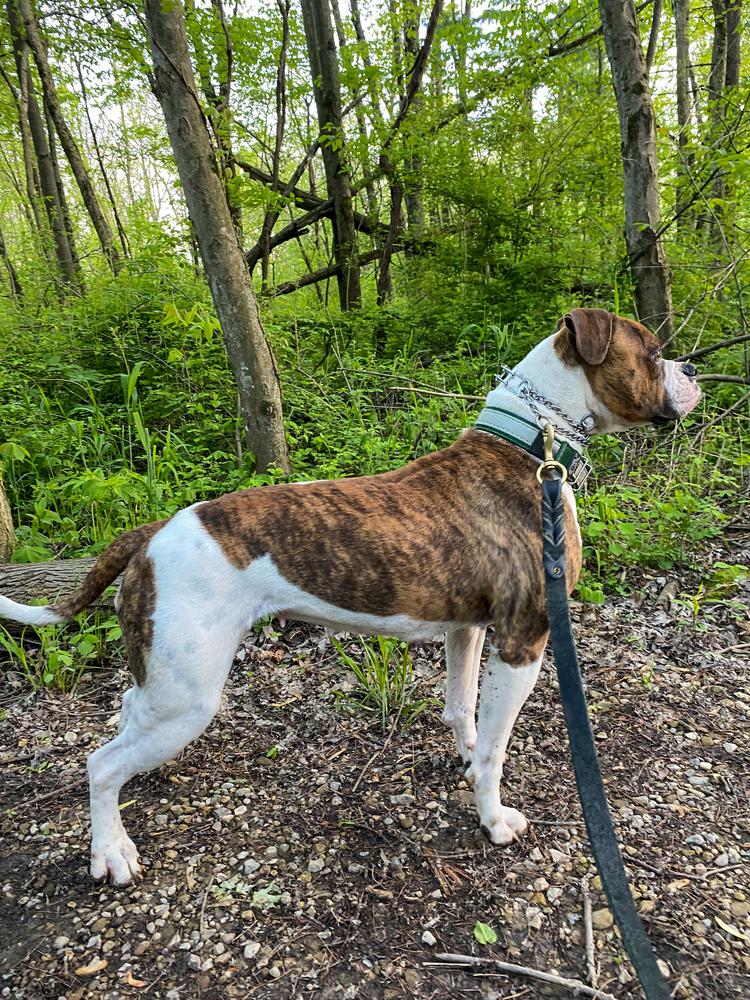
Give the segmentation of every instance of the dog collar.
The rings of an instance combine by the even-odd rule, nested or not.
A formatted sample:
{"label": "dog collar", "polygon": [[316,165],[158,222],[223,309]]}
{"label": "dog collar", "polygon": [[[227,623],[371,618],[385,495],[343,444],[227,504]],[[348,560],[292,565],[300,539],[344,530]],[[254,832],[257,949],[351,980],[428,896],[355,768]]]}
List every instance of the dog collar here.
{"label": "dog collar", "polygon": [[[544,460],[544,445],[543,434],[537,424],[507,409],[496,406],[486,406],[480,413],[475,425],[476,429],[492,434],[524,450],[540,462]],[[588,460],[567,441],[560,441],[556,439],[553,448],[554,459],[567,468],[569,481],[576,491],[583,486],[592,470]]]}

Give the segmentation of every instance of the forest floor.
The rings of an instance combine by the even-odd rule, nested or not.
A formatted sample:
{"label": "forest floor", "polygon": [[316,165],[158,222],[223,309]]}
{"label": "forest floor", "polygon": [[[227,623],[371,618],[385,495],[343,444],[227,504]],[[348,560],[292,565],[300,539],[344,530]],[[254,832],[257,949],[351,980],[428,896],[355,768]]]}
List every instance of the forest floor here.
{"label": "forest floor", "polygon": [[[290,623],[282,632],[267,626],[244,643],[226,690],[225,706],[206,734],[177,760],[125,786],[123,819],[145,858],[145,878],[134,888],[97,887],[89,878],[85,757],[114,728],[126,672],[108,668],[88,674],[73,697],[50,693],[31,695],[19,676],[6,671],[0,699],[0,761],[2,772],[0,888],[0,995],[24,1000],[95,997],[218,998],[512,998],[574,995],[529,979],[439,965],[437,951],[481,955],[588,980],[581,889],[594,873],[580,814],[550,662],[516,726],[506,770],[503,801],[523,809],[533,823],[525,837],[505,850],[492,847],[478,830],[470,792],[436,708],[385,734],[369,716],[345,712],[334,692],[353,684],[325,632]],[[697,592],[697,575],[644,576],[637,598],[611,598],[601,607],[574,605],[575,626],[609,798],[641,913],[677,996],[721,1000],[750,997],[750,839],[749,792],[750,640],[746,584],[727,602],[703,606],[696,620],[679,595]],[[598,986],[619,998],[639,997],[595,877],[590,881]],[[422,696],[440,696],[442,643],[412,650]],[[731,548],[711,554],[728,562],[748,561],[748,540],[737,534]],[[478,944],[472,933],[478,919],[497,931],[495,945]]]}

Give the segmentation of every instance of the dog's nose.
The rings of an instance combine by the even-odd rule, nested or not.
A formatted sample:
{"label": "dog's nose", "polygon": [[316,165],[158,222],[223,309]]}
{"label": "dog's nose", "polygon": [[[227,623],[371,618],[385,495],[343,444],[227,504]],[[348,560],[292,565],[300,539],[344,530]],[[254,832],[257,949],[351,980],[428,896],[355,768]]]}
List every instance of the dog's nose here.
{"label": "dog's nose", "polygon": [[697,370],[695,366],[687,362],[682,364],[681,371],[687,376],[691,378],[695,377],[697,373]]}

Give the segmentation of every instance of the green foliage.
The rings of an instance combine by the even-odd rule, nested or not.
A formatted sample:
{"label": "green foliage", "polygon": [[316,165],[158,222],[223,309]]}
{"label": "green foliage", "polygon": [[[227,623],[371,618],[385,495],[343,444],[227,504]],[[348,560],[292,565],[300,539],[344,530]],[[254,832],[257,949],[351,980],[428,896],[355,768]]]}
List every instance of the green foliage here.
{"label": "green foliage", "polygon": [[115,617],[96,612],[85,613],[74,628],[66,626],[49,626],[42,629],[24,629],[19,638],[0,625],[0,646],[19,668],[33,690],[50,687],[69,692],[74,690],[84,672],[111,657],[113,647],[121,638],[121,629]]}
{"label": "green foliage", "polygon": [[363,655],[361,660],[350,654],[338,639],[331,639],[342,664],[354,674],[357,684],[353,691],[346,693],[336,692],[340,702],[351,708],[378,716],[383,733],[388,727],[389,720],[402,721],[408,725],[416,716],[430,706],[430,700],[417,697],[418,684],[414,679],[411,659],[407,643],[377,635],[373,640],[361,640]]}
{"label": "green foliage", "polygon": [[669,485],[661,475],[644,473],[637,484],[610,484],[601,486],[578,502],[584,548],[584,569],[579,587],[579,595],[584,600],[601,604],[606,590],[626,591],[625,574],[630,567],[650,567],[667,570],[679,565],[692,565],[701,549],[701,543],[720,534],[722,524],[726,519],[714,497],[703,497],[686,487]]}
{"label": "green foliage", "polygon": [[491,945],[497,943],[497,934],[491,926],[481,921],[477,920],[473,930],[474,939],[480,944],[485,945]]}

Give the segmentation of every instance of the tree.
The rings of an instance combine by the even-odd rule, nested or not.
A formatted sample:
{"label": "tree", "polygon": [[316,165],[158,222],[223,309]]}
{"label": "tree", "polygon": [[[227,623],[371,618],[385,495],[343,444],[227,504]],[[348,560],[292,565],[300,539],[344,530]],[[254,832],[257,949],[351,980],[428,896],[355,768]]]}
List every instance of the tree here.
{"label": "tree", "polygon": [[6,562],[11,558],[15,543],[15,536],[13,526],[10,506],[6,495],[2,478],[0,478],[0,563]]}
{"label": "tree", "polygon": [[101,245],[105,257],[115,273],[119,270],[120,261],[111,228],[102,210],[94,187],[78,146],[64,116],[57,91],[48,62],[46,48],[39,31],[31,0],[18,0],[19,8],[29,46],[33,54],[43,89],[45,102],[88,213]]}
{"label": "tree", "polygon": [[[38,187],[53,239],[55,254],[63,282],[72,285],[79,284],[78,262],[66,223],[67,211],[63,186],[60,180],[56,160],[52,154],[44,121],[36,95],[29,60],[29,50],[18,0],[7,0],[6,11],[11,37],[18,82],[17,103],[20,133],[24,154],[27,193],[43,243],[48,237],[42,228],[41,216],[35,209]],[[32,149],[36,163],[32,162]]]}
{"label": "tree", "polygon": [[640,320],[657,331],[661,339],[670,339],[672,327],[671,277],[662,241],[659,236],[660,206],[656,144],[656,127],[645,57],[643,51],[634,0],[598,0],[607,55],[611,69],[620,127],[624,191],[625,236],[630,268],[633,279],[637,312]]}
{"label": "tree", "polygon": [[301,0],[303,20],[318,120],[328,196],[334,202],[333,231],[334,256],[339,267],[337,278],[341,309],[346,310],[359,307],[361,300],[360,273],[352,197],[351,178],[347,161],[337,54],[330,9],[327,0]]}
{"label": "tree", "polygon": [[284,432],[279,377],[272,351],[266,339],[244,259],[239,245],[198,96],[188,50],[183,8],[176,0],[146,0],[146,17],[153,65],[152,88],[161,105],[186,201],[237,387],[239,404],[248,446],[253,451],[259,471],[275,465],[288,471],[290,467]]}

